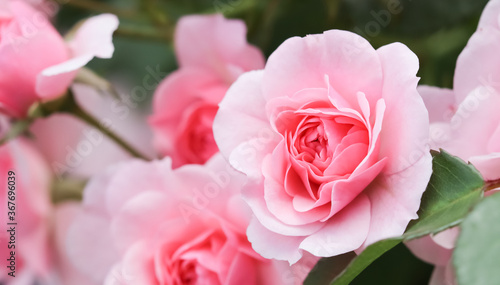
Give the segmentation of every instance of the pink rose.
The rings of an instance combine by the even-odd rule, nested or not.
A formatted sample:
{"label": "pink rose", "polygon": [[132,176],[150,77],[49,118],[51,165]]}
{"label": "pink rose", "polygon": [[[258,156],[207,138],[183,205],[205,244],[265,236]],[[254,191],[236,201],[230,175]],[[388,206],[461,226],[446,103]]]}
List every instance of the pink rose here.
{"label": "pink rose", "polygon": [[22,1],[30,5],[37,10],[37,11],[42,12],[48,16],[50,18],[56,15],[59,9],[59,7],[58,3],[64,4],[62,3],[65,3],[61,1],[45,0],[6,0],[9,1]]}
{"label": "pink rose", "polygon": [[21,118],[26,116],[29,108],[35,102],[48,100],[56,98],[64,93],[75,77],[79,69],[88,63],[93,57],[110,58],[114,50],[111,40],[111,35],[118,25],[118,20],[115,15],[105,14],[91,18],[84,22],[69,42],[65,42],[48,20],[43,12],[37,11],[22,1],[9,1],[0,5],[0,111],[14,117]]}
{"label": "pink rose", "polygon": [[54,208],[52,220],[54,227],[52,234],[54,247],[53,246],[54,264],[53,277],[47,285],[90,285],[94,284],[91,278],[85,275],[76,268],[73,265],[67,254],[66,247],[66,241],[69,229],[77,215],[81,212],[81,203],[73,201],[69,201],[58,204]]}
{"label": "pink rose", "polygon": [[167,77],[159,86],[154,95],[153,108],[153,114],[150,119],[150,123],[155,132],[155,145],[162,155],[172,156],[174,168],[189,163],[202,164],[218,151],[213,138],[212,123],[218,108],[218,104],[230,86],[240,74],[247,71],[264,68],[264,58],[260,51],[246,42],[246,28],[244,22],[237,20],[227,20],[221,15],[211,15],[209,16],[187,16],[180,19],[177,25],[175,36],[175,46],[180,68]]}
{"label": "pink rose", "polygon": [[496,106],[500,106],[500,57],[498,53],[500,49],[500,1],[492,0],[488,4],[482,14],[477,30],[470,39],[467,45],[458,58],[455,74],[453,92],[448,92],[433,88],[426,97],[441,98],[441,102],[437,100],[431,106],[449,104],[442,101],[452,101],[456,111],[442,120],[446,123],[441,129],[445,135],[440,146],[463,159],[472,163],[482,174],[486,180],[500,180],[500,124],[500,114]]}
{"label": "pink rose", "polygon": [[[50,181],[51,177],[46,164],[39,153],[27,142],[21,139],[17,139],[5,145],[0,146],[0,200],[1,208],[0,220],[3,229],[0,233],[0,254],[1,258],[0,267],[0,284],[33,284],[35,280],[48,280],[52,268],[49,235],[49,220],[51,208],[49,192]],[[15,252],[15,277],[8,276],[10,263],[7,259],[11,257],[11,251]],[[7,230],[15,227],[15,243],[11,238],[11,234]],[[14,206],[14,214],[7,214],[9,206]],[[14,187],[13,193],[9,193],[8,182],[12,181],[10,185]],[[6,225],[11,222],[17,223],[17,225]],[[7,197],[15,197],[14,201]],[[4,230],[4,226],[9,227]],[[12,221],[9,217],[13,217]]]}
{"label": "pink rose", "polygon": [[235,82],[221,103],[214,122],[214,136],[220,150],[234,167],[253,178],[254,182],[245,188],[243,193],[255,216],[247,232],[254,249],[265,257],[296,262],[305,250],[317,256],[331,256],[362,248],[381,239],[402,234],[410,220],[416,218],[421,198],[431,175],[431,158],[426,144],[429,136],[428,115],[422,100],[416,89],[417,81],[418,59],[407,47],[400,43],[390,44],[375,51],[366,40],[350,32],[331,30],[319,35],[288,39],[270,56],[264,70],[246,73]]}
{"label": "pink rose", "polygon": [[456,284],[454,269],[452,263],[452,256],[455,239],[458,237],[458,228],[452,228],[433,236],[426,236],[422,238],[405,243],[408,248],[419,258],[428,263],[433,264],[435,268],[430,278],[429,285],[455,285]]}
{"label": "pink rose", "polygon": [[82,213],[76,218],[68,233],[67,250],[72,262],[85,274],[99,284],[125,284],[299,284],[314,264],[314,258],[301,267],[291,267],[285,262],[266,260],[253,251],[245,235],[251,213],[238,195],[245,177],[231,169],[221,156],[214,156],[205,166],[187,165],[172,171],[170,158],[154,162],[132,161],[116,166],[105,173],[92,179],[85,190]]}
{"label": "pink rose", "polygon": [[[450,90],[420,85],[419,90],[429,111],[431,120],[431,145],[435,148],[442,148],[466,161],[470,161],[481,173],[487,182],[497,186],[500,178],[500,114],[497,109],[500,104],[500,56],[498,52],[500,48],[500,0],[491,0],[487,5],[482,15],[477,29],[460,55],[457,62],[454,80],[454,89]],[[454,277],[451,259],[455,241],[459,232],[459,228],[453,228],[435,236],[427,237],[406,244],[416,256],[436,266],[430,284],[445,285],[457,284]],[[490,195],[500,189],[493,189],[485,194]]]}
{"label": "pink rose", "polygon": [[0,113],[0,138],[4,138],[4,137],[9,131],[11,127],[8,117]]}

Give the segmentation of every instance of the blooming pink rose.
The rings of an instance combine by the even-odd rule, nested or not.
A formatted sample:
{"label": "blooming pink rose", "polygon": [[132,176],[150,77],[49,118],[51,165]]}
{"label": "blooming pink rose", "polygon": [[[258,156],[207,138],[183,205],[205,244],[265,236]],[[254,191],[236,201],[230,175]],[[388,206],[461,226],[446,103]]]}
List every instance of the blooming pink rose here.
{"label": "blooming pink rose", "polygon": [[254,182],[244,189],[243,193],[255,216],[247,232],[254,249],[265,257],[296,262],[305,250],[317,256],[331,256],[362,248],[381,239],[402,234],[410,220],[416,218],[421,198],[431,175],[431,157],[428,151],[428,115],[422,100],[416,89],[417,81],[418,59],[407,47],[399,43],[391,44],[376,50],[364,39],[350,32],[331,30],[319,35],[288,39],[270,56],[264,70],[246,73],[235,82],[221,103],[214,122],[214,136],[220,150],[234,167],[253,178]]}
{"label": "blooming pink rose", "polygon": [[[0,200],[1,208],[0,221],[2,225],[9,227],[0,231],[0,254],[1,258],[0,265],[0,284],[22,284],[31,285],[36,280],[45,280],[49,277],[51,269],[51,258],[49,236],[49,217],[51,209],[49,191],[51,177],[46,164],[38,152],[27,142],[21,139],[17,139],[5,145],[0,146]],[[9,271],[10,261],[11,251],[15,251],[15,277],[9,277]],[[15,227],[15,243],[10,243],[12,241],[10,233],[5,230]],[[14,214],[7,214],[9,206],[14,206]],[[13,181],[10,185],[14,187],[13,193],[9,193],[8,182]],[[16,225],[6,225],[10,222],[18,223]],[[14,201],[7,197],[15,197]],[[8,173],[12,170],[14,174]],[[6,247],[10,244],[11,248]],[[13,217],[12,221],[9,217]]]}
{"label": "blooming pink rose", "polygon": [[218,151],[213,138],[212,125],[219,103],[229,87],[239,75],[246,71],[264,68],[264,58],[260,51],[246,42],[246,28],[244,22],[239,20],[227,20],[221,15],[212,15],[208,16],[187,16],[180,19],[177,25],[175,36],[175,46],[180,68],[167,77],[159,86],[154,95],[153,107],[154,111],[149,121],[155,132],[155,145],[162,155],[172,156],[174,168],[187,163],[195,163],[202,164]]}
{"label": "blooming pink rose", "polygon": [[[487,182],[498,182],[500,178],[500,114],[497,109],[500,104],[500,56],[497,52],[500,48],[500,0],[491,0],[483,12],[477,29],[458,58],[455,74],[453,90],[442,89],[434,87],[424,86],[418,88],[429,111],[431,120],[431,145],[435,148],[442,148],[466,161],[470,161],[481,173]],[[459,228],[453,228],[434,236],[426,237],[406,244],[416,256],[436,266],[430,284],[441,285],[451,285],[456,284],[454,276],[451,258],[455,242],[459,232]],[[485,193],[490,195],[499,189]]]}
{"label": "blooming pink rose", "polygon": [[65,42],[48,20],[43,12],[37,11],[22,1],[9,1],[0,4],[0,110],[5,113],[18,118],[25,117],[29,108],[33,103],[56,98],[64,93],[75,77],[79,69],[89,62],[93,57],[110,58],[114,50],[111,40],[111,35],[118,25],[117,16],[105,14],[91,18],[84,22],[69,42]]}
{"label": "blooming pink rose", "polygon": [[186,165],[172,171],[170,158],[154,162],[132,161],[118,165],[90,181],[84,192],[83,210],[69,229],[67,245],[68,253],[73,263],[85,274],[99,284],[149,284],[299,284],[314,264],[315,258],[300,267],[290,267],[286,262],[266,260],[253,251],[245,235],[251,213],[239,196],[239,191],[245,177],[231,169],[221,156],[215,156],[204,165]]}

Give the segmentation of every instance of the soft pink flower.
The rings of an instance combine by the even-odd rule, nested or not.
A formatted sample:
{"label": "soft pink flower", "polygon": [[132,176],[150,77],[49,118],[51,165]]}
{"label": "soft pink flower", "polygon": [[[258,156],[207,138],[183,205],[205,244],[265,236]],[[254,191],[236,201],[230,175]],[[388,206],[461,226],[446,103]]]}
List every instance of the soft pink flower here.
{"label": "soft pink flower", "polygon": [[22,1],[8,1],[0,4],[0,110],[14,117],[25,117],[31,105],[36,102],[48,100],[56,98],[64,93],[75,77],[79,69],[88,63],[93,57],[108,58],[112,56],[114,49],[111,39],[112,32],[118,27],[118,20],[116,16],[109,14],[105,14],[91,18],[84,22],[74,35],[70,41],[66,43],[48,20],[44,13],[36,10]]}
{"label": "soft pink flower", "polygon": [[[487,5],[482,15],[477,29],[460,55],[456,66],[453,90],[424,86],[418,88],[429,111],[431,120],[431,147],[436,148],[442,148],[466,161],[470,161],[481,173],[486,181],[500,180],[500,114],[497,109],[500,104],[500,37],[500,0],[491,0]],[[459,232],[459,228],[453,228],[437,235],[406,243],[416,256],[436,266],[435,270],[431,279],[431,284],[440,285],[449,285],[456,284],[451,259],[455,241]],[[495,191],[485,193],[490,196]]]}
{"label": "soft pink flower", "polygon": [[288,39],[270,56],[264,70],[246,73],[235,82],[221,103],[214,124],[214,135],[220,150],[233,166],[256,180],[243,193],[255,216],[247,232],[255,250],[265,257],[296,262],[305,250],[317,256],[331,256],[362,248],[381,239],[402,234],[410,219],[416,219],[421,197],[431,176],[431,157],[426,146],[429,131],[427,111],[416,89],[417,81],[418,59],[407,47],[399,43],[391,44],[376,50],[364,39],[350,32],[331,30],[319,35]]}
{"label": "soft pink flower", "polygon": [[315,258],[300,266],[291,267],[285,262],[266,260],[253,251],[245,235],[251,213],[239,196],[239,192],[245,177],[232,169],[221,156],[215,156],[204,165],[186,165],[172,171],[170,158],[154,162],[133,161],[118,165],[90,181],[84,192],[83,209],[69,230],[67,249],[72,262],[85,274],[100,284],[127,284],[290,284],[299,284],[314,264]]}
{"label": "soft pink flower", "polygon": [[4,138],[4,137],[9,131],[11,127],[10,122],[8,117],[3,114],[0,113],[0,138]]}
{"label": "soft pink flower", "polygon": [[187,16],[180,19],[177,25],[175,36],[175,47],[180,68],[168,76],[159,86],[155,93],[153,105],[154,112],[149,121],[155,132],[155,145],[162,155],[172,156],[174,168],[187,163],[195,163],[202,164],[218,151],[217,147],[213,139],[212,124],[220,102],[230,85],[244,72],[264,68],[264,59],[260,51],[246,42],[246,28],[244,22],[237,20],[227,20],[221,15],[212,15],[208,16]]}
{"label": "soft pink flower", "polygon": [[408,248],[419,258],[428,263],[433,264],[435,268],[430,278],[429,285],[455,285],[456,283],[452,262],[453,244],[449,244],[455,241],[458,235],[458,228],[452,228],[433,236],[426,236],[422,238],[405,243]]}
{"label": "soft pink flower", "polygon": [[38,11],[48,15],[46,16],[50,18],[56,15],[59,9],[59,7],[58,3],[63,3],[59,1],[47,0],[5,0],[8,1],[13,1],[11,2],[18,1],[22,1],[30,5]]}
{"label": "soft pink flower", "polygon": [[85,275],[72,265],[71,261],[68,256],[66,249],[66,241],[69,229],[74,220],[81,210],[81,203],[73,201],[69,201],[67,202],[62,202],[54,207],[52,218],[53,228],[52,236],[53,250],[53,263],[54,265],[52,278],[47,285],[90,285],[94,284],[91,278]]}
{"label": "soft pink flower", "polygon": [[[16,247],[8,250],[7,245],[11,241],[9,232],[5,229],[0,232],[0,254],[1,258],[0,267],[0,284],[33,284],[35,280],[46,280],[50,275],[52,268],[49,235],[49,218],[51,209],[49,191],[51,175],[45,162],[39,153],[27,142],[19,138],[0,147],[0,201],[2,213],[0,220],[3,226],[12,227],[7,222],[16,222],[15,229],[15,244],[9,244]],[[10,257],[10,251],[15,251],[15,278],[8,276],[10,262],[6,259]],[[13,189],[8,189],[8,181],[15,181],[14,201],[8,198],[9,191]],[[14,202],[15,215],[7,215],[8,202]],[[9,175],[8,171],[13,171],[16,175]],[[14,217],[14,221],[10,221],[9,217]]]}

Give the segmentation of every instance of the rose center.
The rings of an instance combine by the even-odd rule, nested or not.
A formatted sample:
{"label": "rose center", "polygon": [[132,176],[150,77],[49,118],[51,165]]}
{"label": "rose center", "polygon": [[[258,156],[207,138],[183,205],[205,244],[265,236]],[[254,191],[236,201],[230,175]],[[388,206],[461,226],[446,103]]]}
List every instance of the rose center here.
{"label": "rose center", "polygon": [[212,128],[213,121],[218,108],[217,106],[205,105],[193,110],[184,126],[181,127],[185,129],[184,130],[178,141],[180,152],[192,163],[203,163],[209,159],[214,154],[218,151],[213,135]]}
{"label": "rose center", "polygon": [[313,164],[322,172],[332,160],[342,144],[343,139],[351,132],[356,129],[358,124],[354,121],[338,119],[338,117],[320,117],[304,116],[294,131],[287,132],[289,151],[293,157],[298,160]]}

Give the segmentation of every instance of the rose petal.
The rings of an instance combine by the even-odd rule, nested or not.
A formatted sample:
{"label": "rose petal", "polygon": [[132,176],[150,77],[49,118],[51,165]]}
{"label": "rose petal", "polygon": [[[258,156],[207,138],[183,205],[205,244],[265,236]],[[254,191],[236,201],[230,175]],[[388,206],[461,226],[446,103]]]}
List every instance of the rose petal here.
{"label": "rose petal", "polygon": [[66,246],[66,251],[70,259],[75,266],[86,275],[96,282],[103,281],[108,272],[112,267],[115,262],[119,260],[119,255],[114,247],[114,243],[111,237],[109,229],[110,225],[109,220],[105,217],[86,211],[82,211],[75,219],[73,223],[68,230]]}
{"label": "rose petal", "polygon": [[479,86],[491,87],[497,90],[500,90],[500,65],[494,59],[498,57],[497,51],[500,49],[500,30],[498,20],[498,16],[500,13],[500,6],[497,1],[490,1],[485,8],[478,29],[469,40],[467,45],[459,56],[457,60],[454,79],[454,88],[457,103],[461,103],[473,90]]}
{"label": "rose petal", "polygon": [[67,89],[76,75],[78,69],[86,65],[93,57],[106,58],[111,58],[114,51],[114,47],[112,41],[112,34],[118,27],[119,22],[117,16],[110,14],[103,14],[88,19],[81,25],[68,45],[72,52],[72,58],[59,64],[46,68],[38,75],[36,87],[37,92],[42,98],[49,99],[61,94]]}
{"label": "rose petal", "polygon": [[433,235],[432,234],[432,239],[439,245],[447,249],[453,249],[455,245],[456,239],[457,239],[460,232],[460,231],[459,227],[455,227],[448,229],[438,233],[439,234]]}
{"label": "rose petal", "polygon": [[233,256],[232,265],[227,274],[225,280],[225,284],[256,284],[256,274],[255,263],[253,259],[247,255],[241,253],[237,253],[236,256]]}
{"label": "rose petal", "polygon": [[305,236],[313,233],[322,227],[322,223],[318,222],[299,226],[301,227],[287,225],[279,220],[272,214],[268,210],[264,197],[264,187],[261,182],[249,181],[249,183],[244,186],[242,190],[243,197],[244,199],[252,209],[255,216],[262,225],[272,231],[283,235],[292,236]]}
{"label": "rose petal", "polygon": [[362,92],[366,94],[369,102],[372,103],[372,99],[379,100],[381,76],[380,61],[375,51],[367,41],[358,35],[349,32],[337,30],[330,30],[321,35],[310,35],[303,38],[294,37],[287,40],[270,56],[266,65],[263,85],[264,95],[268,100],[282,96],[291,96],[304,88],[320,88],[325,86],[325,74],[329,79],[330,83],[343,98],[348,101],[355,99],[356,92]]}
{"label": "rose petal", "polygon": [[493,133],[490,138],[488,143],[487,150],[489,153],[500,152],[500,123],[499,125]]}
{"label": "rose petal", "polygon": [[[500,94],[488,88],[480,86],[471,92],[462,102],[458,107],[457,111],[451,121],[451,126],[454,132],[453,141],[448,149],[448,151],[466,160],[473,156],[485,154],[488,148],[490,138],[497,128],[500,121],[500,113],[496,107],[500,105]],[[480,121],[481,127],[477,127]]]}
{"label": "rose petal", "polygon": [[479,20],[478,28],[484,28],[488,27],[498,29],[500,30],[500,1],[496,0],[492,0],[488,2],[481,15],[480,22]]}
{"label": "rose petal", "polygon": [[[233,84],[222,101],[219,105],[219,110],[215,118],[213,128],[215,141],[224,157],[229,158],[231,154],[237,147],[251,138],[256,139],[257,146],[248,150],[248,154],[243,152],[241,148],[236,151],[241,153],[233,155],[238,158],[255,156],[255,154],[263,148],[278,141],[278,135],[269,127],[269,121],[265,112],[265,102],[260,87],[263,73],[260,71],[253,71],[244,74]],[[237,161],[242,165],[245,161]],[[243,165],[238,167],[244,167]]]}
{"label": "rose petal", "polygon": [[416,75],[419,66],[418,59],[415,54],[404,45],[399,43],[395,43],[381,47],[377,51],[382,61],[384,77],[383,95],[386,106],[384,116],[383,127],[380,134],[380,152],[379,157],[388,157],[386,173],[392,173],[399,172],[410,166],[424,156],[428,156],[429,147],[425,144],[429,137],[429,131],[428,114],[423,101],[416,89],[418,79]]}
{"label": "rose petal", "polygon": [[69,44],[74,53],[74,55],[79,56],[86,54],[101,58],[111,58],[114,52],[114,46],[112,42],[112,36],[114,32],[118,27],[119,23],[118,17],[112,14],[100,14],[102,15],[95,16],[88,19],[79,27],[74,36],[70,41]]}
{"label": "rose petal", "polygon": [[370,201],[365,195],[361,194],[345,208],[328,221],[326,222],[324,227],[315,233],[308,236],[300,243],[300,248],[305,250],[317,256],[326,257],[342,254],[356,249],[364,243],[370,227]]}
{"label": "rose petal", "polygon": [[[269,259],[286,260],[291,264],[296,263],[302,256],[299,246],[304,239],[304,237],[296,236],[286,236],[272,232],[260,224],[256,218],[253,218],[247,230],[247,235],[249,240],[252,244],[254,250],[264,257]],[[279,240],[279,243],[270,243],[269,240]]]}
{"label": "rose petal", "polygon": [[68,231],[73,223],[75,218],[81,210],[81,204],[74,202],[66,202],[57,206],[54,213],[55,229],[55,237],[54,237],[57,248],[57,257],[56,261],[57,263],[58,275],[61,280],[61,284],[83,285],[98,284],[91,281],[91,277],[85,275],[74,267],[66,252],[66,242]]}
{"label": "rose petal", "polygon": [[480,172],[485,180],[490,181],[496,180],[500,179],[500,153],[492,153],[486,155],[469,157],[469,160]]}
{"label": "rose petal", "polygon": [[264,67],[264,59],[262,54],[259,49],[250,45],[246,42],[246,27],[243,21],[239,20],[227,20],[221,14],[207,16],[187,16],[183,17],[178,21],[175,36],[175,45],[177,57],[181,67],[186,67],[193,66],[205,68],[217,74],[229,83],[233,82],[239,75],[245,71],[260,69]]}
{"label": "rose petal", "polygon": [[120,211],[114,218],[111,224],[110,230],[114,239],[115,247],[121,250],[125,249],[141,239],[153,237],[158,230],[159,226],[171,215],[178,214],[178,207],[174,200],[163,193],[155,191],[146,192],[146,191],[128,200],[126,204],[122,207]]}
{"label": "rose petal", "polygon": [[387,176],[380,176],[364,191],[370,199],[371,205],[371,212],[370,231],[363,247],[367,246],[382,239],[401,235],[405,230],[410,220],[418,217],[416,214],[420,206],[421,197],[426,188],[432,173],[432,158],[429,152],[423,156],[411,167],[398,173]]}
{"label": "rose petal", "polygon": [[419,258],[426,262],[430,263],[437,266],[443,266],[447,265],[450,260],[452,256],[453,250],[448,249],[443,247],[439,245],[428,235],[421,238],[405,242],[405,244],[410,250],[414,254]]}
{"label": "rose petal", "polygon": [[438,122],[449,122],[455,111],[457,107],[453,90],[423,85],[419,85],[417,89],[421,96],[429,113],[429,118],[431,123]]}
{"label": "rose petal", "polygon": [[457,284],[454,272],[452,263],[450,262],[445,266],[436,266],[431,276],[429,283],[429,285],[452,285]]}
{"label": "rose petal", "polygon": [[[63,39],[42,13],[37,12],[27,4],[21,1],[13,1],[9,3],[12,13],[15,17],[16,22],[6,27],[2,27],[2,43],[0,46],[0,74],[0,107],[10,115],[17,117],[25,117],[30,106],[38,99],[40,94],[36,91],[35,84],[38,74],[46,67],[58,64],[66,60],[70,57],[69,53]],[[38,26],[34,27],[32,23],[33,19],[37,19]],[[38,22],[42,19],[46,19],[43,23]],[[26,24],[21,28],[21,23]]]}
{"label": "rose petal", "polygon": [[157,284],[157,281],[155,272],[153,259],[152,252],[147,242],[143,241],[135,244],[131,247],[129,249],[123,258],[121,264],[121,269],[118,278],[123,280],[125,284]]}

